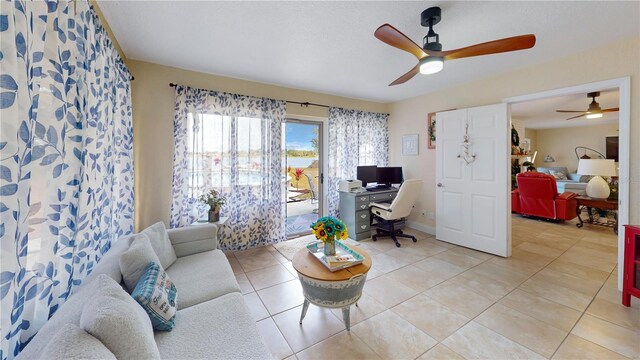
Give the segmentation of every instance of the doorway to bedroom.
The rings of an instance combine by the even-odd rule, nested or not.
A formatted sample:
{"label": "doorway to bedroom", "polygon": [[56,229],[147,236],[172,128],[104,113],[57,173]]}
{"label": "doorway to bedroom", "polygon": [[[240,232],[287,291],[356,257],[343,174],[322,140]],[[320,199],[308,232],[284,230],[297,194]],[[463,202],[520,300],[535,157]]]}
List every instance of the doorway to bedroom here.
{"label": "doorway to bedroom", "polygon": [[286,232],[287,238],[292,238],[307,235],[311,233],[310,225],[317,220],[322,211],[321,193],[322,189],[322,132],[322,122],[292,119],[287,119],[285,123],[286,180]]}

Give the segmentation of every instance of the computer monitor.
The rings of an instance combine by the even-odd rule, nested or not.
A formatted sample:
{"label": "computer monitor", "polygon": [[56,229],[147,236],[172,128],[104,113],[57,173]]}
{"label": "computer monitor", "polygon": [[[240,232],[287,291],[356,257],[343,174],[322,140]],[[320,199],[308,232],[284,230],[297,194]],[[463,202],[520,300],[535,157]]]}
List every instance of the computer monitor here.
{"label": "computer monitor", "polygon": [[399,184],[403,182],[402,167],[377,167],[377,183],[388,187],[392,184]]}
{"label": "computer monitor", "polygon": [[371,166],[358,166],[357,169],[357,179],[361,181],[363,187],[366,187],[368,183],[376,182],[377,180],[377,167],[378,166],[375,165]]}

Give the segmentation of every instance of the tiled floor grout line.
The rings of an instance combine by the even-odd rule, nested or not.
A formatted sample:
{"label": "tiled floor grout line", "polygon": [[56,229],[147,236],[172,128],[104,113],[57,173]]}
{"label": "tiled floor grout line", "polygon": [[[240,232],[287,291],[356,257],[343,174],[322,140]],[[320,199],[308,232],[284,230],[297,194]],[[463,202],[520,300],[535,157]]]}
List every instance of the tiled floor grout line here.
{"label": "tiled floor grout line", "polygon": [[[473,321],[485,312],[510,294],[516,290],[524,291],[532,295],[536,295],[530,293],[523,289],[519,289],[521,285],[548,267],[552,263],[572,248],[582,240],[577,240],[576,242],[557,256],[551,261],[538,270],[527,278],[522,281],[510,291],[495,301],[488,307],[477,315],[460,327],[463,327]],[[492,259],[490,258],[458,274],[453,277],[444,281],[447,281],[473,269],[474,268]],[[565,337],[560,343],[550,358],[552,358],[571,332],[570,330]],[[532,351],[537,354],[538,354],[535,350],[531,349],[525,345],[518,342],[514,340],[510,339],[511,340]],[[580,317],[573,326],[571,330],[576,326],[578,322],[582,317],[582,316],[586,311],[587,307],[582,313]],[[472,289],[469,290],[479,295],[485,297],[485,296],[476,292]],[[440,304],[451,310],[455,311],[455,309],[451,309],[444,304]],[[606,282],[605,280],[598,291],[599,292]],[[555,301],[544,298],[547,300],[556,303]],[[595,294],[591,301],[592,302],[595,298]],[[513,310],[522,313],[516,309],[511,309]],[[434,301],[440,303],[435,298]],[[441,343],[447,339],[446,338],[441,342],[437,343]],[[495,281],[499,281],[500,280],[492,279]],[[525,259],[521,261],[527,262]],[[537,264],[529,263],[533,265]],[[526,314],[522,315],[530,316]],[[494,330],[488,329],[490,330],[495,332]],[[452,348],[451,350],[455,352]],[[448,335],[450,336],[454,334]]]}
{"label": "tiled floor grout line", "polygon": [[[608,278],[615,269],[611,271],[598,290],[594,294],[589,303],[581,313],[579,317],[565,336],[553,353],[549,358],[549,359],[553,358],[562,345],[582,318],[593,301],[596,297],[599,292],[605,285]],[[579,239],[568,248],[539,270],[521,283],[513,290],[509,294],[519,288],[525,282],[548,267],[552,263],[558,259],[567,252],[578,244],[585,237],[583,236]],[[532,294],[524,289],[520,289],[520,291],[523,291],[535,296],[538,295]],[[542,297],[543,298],[549,301],[556,303],[555,301]],[[583,340],[591,342],[590,340],[585,339]],[[516,308],[512,310],[518,311]],[[563,286],[558,284],[556,285]]]}
{"label": "tiled floor grout line", "polygon": [[[580,315],[578,319],[574,324],[565,337],[558,347],[554,352],[551,357],[552,359],[559,349],[569,336],[577,325],[587,312],[587,311],[599,293],[604,287],[610,276],[616,271],[616,267],[614,267],[598,290],[595,293],[591,300],[584,310]],[[601,346],[589,340],[584,338],[577,335],[573,335],[579,337],[585,341],[589,342],[595,345]],[[608,350],[613,351],[623,356],[625,356],[612,349]],[[605,319],[601,320],[612,323]],[[613,324],[616,325],[618,324]]]}
{"label": "tiled floor grout line", "polygon": [[[266,249],[276,260],[278,264],[269,265],[272,266],[281,265],[286,271],[294,276],[294,279],[289,280],[257,290],[247,276],[247,279],[253,290],[245,295],[255,292],[259,299],[261,304],[266,310],[268,316],[257,321],[262,321],[268,318],[273,322],[288,346],[293,355],[298,354],[328,339],[346,332],[346,328],[340,331],[331,335],[324,339],[295,352],[289,342],[283,335],[282,330],[275,321],[273,317],[301,306],[298,305],[274,314],[270,313],[258,292],[264,290],[280,285],[284,283],[297,280],[290,270],[285,264],[290,264],[292,261],[287,258],[274,247],[271,244],[266,246],[272,246],[272,249]],[[499,297],[496,301],[492,301],[491,305],[459,327],[460,329],[475,320],[489,309],[497,304],[516,290],[522,291],[530,295],[539,296],[521,288],[522,284],[529,280],[547,268],[566,253],[584,241],[585,236],[582,236],[550,261],[546,263],[539,269],[523,280],[518,282],[516,286],[505,294]],[[404,300],[400,304],[396,304],[390,307],[385,306],[385,310],[380,313],[384,313],[388,310],[394,313],[394,315],[403,318],[392,310],[404,302],[408,301],[422,295],[427,291],[459,276],[472,271],[477,267],[490,261],[494,258],[499,258],[495,256],[491,256],[455,275],[445,279],[414,295]],[[578,318],[551,355],[550,358],[556,355],[558,351],[562,346],[573,330],[582,319],[587,312],[587,309],[592,305],[595,300],[597,295],[601,292],[612,275],[616,268],[614,267],[609,273],[598,289],[591,298],[588,305],[580,313]],[[378,277],[384,276],[413,265],[416,263],[457,248],[459,247],[446,247],[446,250],[425,257],[417,261],[414,261],[384,273],[381,273]],[[380,356],[383,356],[377,352],[365,341],[352,332],[348,332],[374,353]],[[433,236],[429,236],[419,239],[435,246],[441,246],[435,242],[440,242]],[[447,338],[455,333],[455,331],[442,341],[436,340],[436,344],[417,357],[421,357],[439,344],[442,344]],[[371,246],[376,250],[377,254],[384,254],[397,248],[391,248],[383,250],[372,245]],[[243,274],[246,276],[246,271],[236,256],[234,252],[230,253],[237,262]],[[483,276],[494,281],[507,285],[509,284],[500,279],[497,279],[487,275]],[[278,252],[288,262],[282,263],[272,252]],[[439,301],[429,298],[442,306],[458,314],[458,312],[449,306],[442,304]],[[538,352],[517,341],[509,339],[537,354]],[[454,251],[455,253],[480,260],[482,260],[474,256],[460,252]],[[522,259],[516,259],[537,267],[538,264]],[[477,292],[474,288],[467,289],[478,295],[486,298],[486,296]],[[339,321],[343,320],[332,311],[328,311]],[[461,266],[445,259],[438,259],[453,265]],[[544,296],[540,296],[551,303],[560,304],[555,301],[548,299]],[[528,239],[521,242],[536,243],[534,239]],[[585,277],[575,275],[558,270],[558,272],[583,278]],[[365,321],[380,314],[376,314],[361,320]],[[552,278],[550,281],[556,285],[565,287],[564,285],[554,282]],[[602,320],[611,324],[618,325],[606,319]],[[580,338],[593,344],[599,346],[601,346],[581,337]],[[597,252],[603,252],[595,247],[593,250]],[[532,252],[532,254],[546,256],[543,254]],[[508,307],[517,312],[522,313],[518,310],[511,307]],[[537,245],[550,247],[542,243]],[[251,271],[257,271],[261,269],[255,269]],[[456,351],[450,348],[448,349],[455,352]],[[524,314],[526,317],[531,315]],[[595,316],[599,319],[601,319],[599,316]],[[418,329],[424,333],[424,330]],[[414,290],[411,286],[407,286]],[[431,336],[427,332],[426,335]],[[547,323],[548,325],[555,326]],[[591,249],[587,247],[587,250]],[[567,330],[559,329],[563,331]]]}

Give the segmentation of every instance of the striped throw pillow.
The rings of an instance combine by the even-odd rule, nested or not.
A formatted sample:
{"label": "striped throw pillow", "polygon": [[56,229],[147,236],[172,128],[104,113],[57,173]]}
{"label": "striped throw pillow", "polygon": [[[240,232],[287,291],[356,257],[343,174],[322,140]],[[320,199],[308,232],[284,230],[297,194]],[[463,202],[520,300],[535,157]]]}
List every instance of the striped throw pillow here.
{"label": "striped throw pillow", "polygon": [[175,325],[177,289],[164,270],[158,263],[150,262],[145,269],[134,290],[131,295],[145,310],[148,314],[154,329],[162,331],[171,331]]}

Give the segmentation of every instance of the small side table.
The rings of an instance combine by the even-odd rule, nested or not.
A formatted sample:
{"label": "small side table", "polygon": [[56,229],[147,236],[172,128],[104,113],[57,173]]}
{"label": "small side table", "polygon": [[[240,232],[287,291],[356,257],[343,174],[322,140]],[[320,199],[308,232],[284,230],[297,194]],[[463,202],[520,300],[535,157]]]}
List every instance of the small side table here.
{"label": "small side table", "polygon": [[[617,215],[618,207],[618,201],[616,200],[597,199],[585,196],[578,196],[574,198],[576,201],[576,214],[580,223],[575,225],[579,228],[583,227],[584,222],[581,216],[582,208],[586,206],[588,214],[588,220],[585,222],[595,225],[609,227],[613,227],[613,230],[617,235],[618,231]],[[599,222],[593,219],[592,208],[595,208],[605,210],[610,210],[614,212],[614,220],[613,224]]]}
{"label": "small side table", "polygon": [[227,217],[220,217],[218,221],[216,222],[209,222],[206,220],[199,220],[190,224],[193,226],[208,224],[217,225],[218,229],[219,228],[225,225],[229,218]]}
{"label": "small side table", "polygon": [[361,296],[368,272],[371,267],[371,257],[361,249],[353,249],[364,257],[363,263],[334,272],[330,271],[305,248],[296,253],[293,260],[293,265],[299,276],[305,298],[300,319],[301,325],[308,309],[309,303],[326,308],[341,308],[346,329],[350,332],[350,306],[357,303]]}
{"label": "small side table", "polygon": [[[218,222],[209,222],[206,220],[200,220],[192,223],[191,226],[214,225],[215,225],[217,230],[217,234],[219,234],[222,227],[225,226],[229,218],[230,217],[220,217]],[[218,246],[219,249],[220,247],[220,241],[218,237],[218,235],[216,235]]]}

